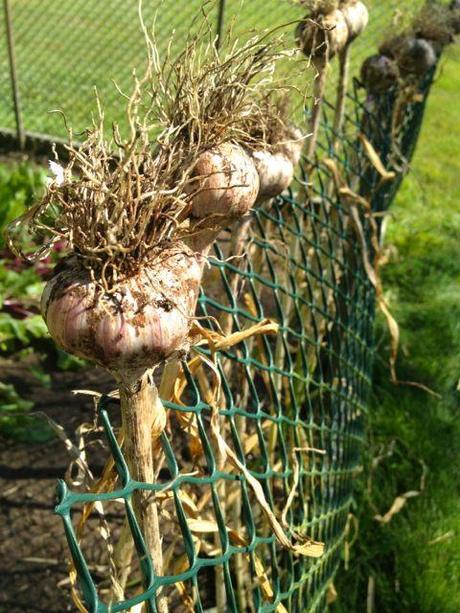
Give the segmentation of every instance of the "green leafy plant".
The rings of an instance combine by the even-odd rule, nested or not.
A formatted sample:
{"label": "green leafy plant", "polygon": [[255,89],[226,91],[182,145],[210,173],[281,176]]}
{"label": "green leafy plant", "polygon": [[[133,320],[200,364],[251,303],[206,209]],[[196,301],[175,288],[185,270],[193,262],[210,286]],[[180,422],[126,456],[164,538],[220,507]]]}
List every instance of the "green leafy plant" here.
{"label": "green leafy plant", "polygon": [[[55,350],[49,339],[48,331],[40,313],[39,303],[44,284],[44,279],[52,263],[51,258],[33,265],[28,265],[20,262],[7,250],[4,235],[7,225],[27,210],[41,194],[45,185],[46,173],[44,169],[35,167],[25,162],[16,166],[8,165],[0,166],[0,354],[22,361],[32,354],[38,355],[39,359],[30,361],[29,371],[43,388],[51,388],[51,377],[48,371],[49,357],[53,358],[54,366],[61,370],[77,370],[85,365],[84,361]],[[24,399],[12,384],[0,383],[0,433],[10,438],[30,442],[42,442],[48,440],[52,434],[48,425],[41,419],[29,414],[34,405],[31,401]]]}
{"label": "green leafy plant", "polygon": [[3,435],[13,439],[27,442],[45,442],[53,436],[53,432],[45,421],[27,413],[35,406],[33,402],[22,398],[12,384],[7,384],[0,382],[0,433]]}
{"label": "green leafy plant", "polygon": [[15,218],[25,212],[44,188],[46,176],[45,170],[23,163],[16,166],[0,166],[0,351],[5,352],[13,351],[22,345],[27,345],[31,340],[47,337],[46,328],[38,315],[39,298],[43,287],[40,268],[20,265],[5,247],[5,231],[8,224]]}
{"label": "green leafy plant", "polygon": [[36,167],[26,163],[22,163],[15,167],[4,166],[0,166],[0,249],[5,245],[4,239],[3,230],[7,224],[20,215],[30,206],[41,192],[45,184],[46,174],[44,169]]}
{"label": "green leafy plant", "polygon": [[36,339],[48,338],[48,334],[45,323],[40,315],[34,315],[21,320],[17,319],[6,313],[0,313],[0,351],[7,353],[11,353],[22,345],[26,346],[32,341]]}

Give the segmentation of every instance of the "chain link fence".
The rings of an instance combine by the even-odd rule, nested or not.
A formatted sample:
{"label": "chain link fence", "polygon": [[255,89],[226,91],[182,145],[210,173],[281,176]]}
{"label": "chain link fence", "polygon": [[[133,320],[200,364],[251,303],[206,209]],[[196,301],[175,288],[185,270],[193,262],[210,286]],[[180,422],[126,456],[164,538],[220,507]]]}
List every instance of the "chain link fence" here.
{"label": "chain link fence", "polygon": [[[99,90],[108,121],[124,122],[123,101],[113,85],[113,80],[123,89],[129,90],[132,67],[143,68],[145,48],[138,17],[138,0],[3,0],[5,10],[0,21],[0,40],[4,50],[0,55],[0,70],[3,77],[0,81],[0,135],[13,137],[12,145],[24,144],[27,138],[47,142],[68,137],[61,117],[49,111],[61,109],[76,132],[84,130],[90,122],[91,112],[95,107],[94,86]],[[215,25],[216,33],[229,27],[242,39],[247,38],[251,31],[280,26],[301,18],[304,12],[288,0],[216,0],[205,5],[210,23]],[[201,0],[144,0],[143,13],[146,24],[151,24],[156,18],[156,32],[160,53],[164,53],[174,30],[172,50],[178,50],[200,14]],[[356,67],[385,32],[396,9],[407,17],[422,4],[422,0],[387,0],[383,3],[376,0],[368,0],[372,20],[366,32],[353,46],[353,63]],[[312,79],[312,73],[305,74],[305,83]]]}

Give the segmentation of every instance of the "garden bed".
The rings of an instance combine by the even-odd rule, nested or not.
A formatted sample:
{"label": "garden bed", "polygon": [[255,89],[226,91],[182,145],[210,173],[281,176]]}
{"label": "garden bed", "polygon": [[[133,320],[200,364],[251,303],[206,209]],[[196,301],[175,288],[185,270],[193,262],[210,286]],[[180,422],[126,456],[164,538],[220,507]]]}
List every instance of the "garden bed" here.
{"label": "garden bed", "polygon": [[[0,464],[0,610],[12,613],[39,611],[55,613],[74,609],[69,596],[69,584],[66,561],[68,552],[61,521],[53,512],[57,479],[64,477],[69,461],[69,456],[62,441],[55,437],[44,443],[19,442],[1,437]],[[74,396],[68,392],[73,389],[85,388],[109,391],[108,376],[98,369],[92,368],[78,372],[52,372],[50,389],[44,388],[31,372],[32,363],[1,359],[0,363],[3,383],[13,383],[23,398],[35,401],[34,411],[43,411],[63,427],[69,437],[73,439],[76,428],[83,422],[92,420],[94,410],[91,398],[83,396]],[[96,473],[103,460],[95,447],[91,456]],[[96,552],[89,551],[91,558],[97,558]],[[100,544],[94,541],[94,550],[100,548]]]}

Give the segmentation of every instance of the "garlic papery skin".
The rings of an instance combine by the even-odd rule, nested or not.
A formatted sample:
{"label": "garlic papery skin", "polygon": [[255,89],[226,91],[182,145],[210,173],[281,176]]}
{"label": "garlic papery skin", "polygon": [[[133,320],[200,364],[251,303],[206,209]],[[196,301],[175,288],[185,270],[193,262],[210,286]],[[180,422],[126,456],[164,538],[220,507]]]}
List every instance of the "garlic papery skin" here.
{"label": "garlic papery skin", "polygon": [[288,157],[282,153],[271,153],[270,151],[263,150],[253,152],[252,156],[259,176],[260,187],[259,191],[258,200],[274,197],[280,194],[288,188],[292,181],[294,176],[294,166]]}
{"label": "garlic papery skin", "polygon": [[344,16],[348,29],[349,34],[348,37],[348,43],[350,43],[363,33],[369,22],[369,13],[367,7],[359,0],[348,0],[340,9]]}
{"label": "garlic papery skin", "polygon": [[214,242],[224,230],[220,225],[200,223],[203,220],[196,220],[195,223],[190,226],[190,231],[188,235],[184,236],[183,240],[190,249],[205,261],[208,256]]}
{"label": "garlic papery skin", "polygon": [[285,155],[291,162],[294,168],[299,164],[305,143],[305,135],[301,129],[294,125],[289,125],[285,138],[282,142],[278,143],[276,147],[276,151]]}
{"label": "garlic papery skin", "polygon": [[231,143],[224,143],[219,146],[204,152],[196,162],[193,173],[194,178],[188,189],[192,204],[192,215],[196,218],[203,218],[211,216],[229,218],[238,217],[248,212],[255,203],[259,189],[259,177],[253,161],[241,146]]}
{"label": "garlic papery skin", "polygon": [[296,40],[301,50],[307,57],[311,57],[314,62],[322,64],[326,57],[330,59],[345,47],[349,38],[349,32],[345,18],[341,10],[337,9],[323,16],[308,16],[297,26],[296,33]]}
{"label": "garlic papery skin", "polygon": [[201,280],[203,263],[187,246],[181,244],[166,249],[136,274],[120,282],[108,293],[92,279],[90,273],[77,257],[71,257],[48,283],[42,297],[42,313],[51,335],[59,347],[72,354],[96,362],[120,379],[127,381],[139,379],[144,373],[172,355],[188,350],[189,342],[188,335],[193,318]]}

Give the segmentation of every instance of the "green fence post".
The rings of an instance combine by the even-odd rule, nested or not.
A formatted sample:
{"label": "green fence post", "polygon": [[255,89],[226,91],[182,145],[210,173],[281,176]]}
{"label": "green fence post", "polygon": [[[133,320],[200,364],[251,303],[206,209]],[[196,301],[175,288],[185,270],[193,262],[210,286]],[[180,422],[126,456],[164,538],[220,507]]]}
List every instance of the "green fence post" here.
{"label": "green fence post", "polygon": [[21,150],[25,149],[25,135],[23,122],[19,89],[16,66],[16,60],[14,42],[12,17],[10,0],[4,0],[4,8],[6,24],[7,40],[11,81],[16,124],[17,139]]}

